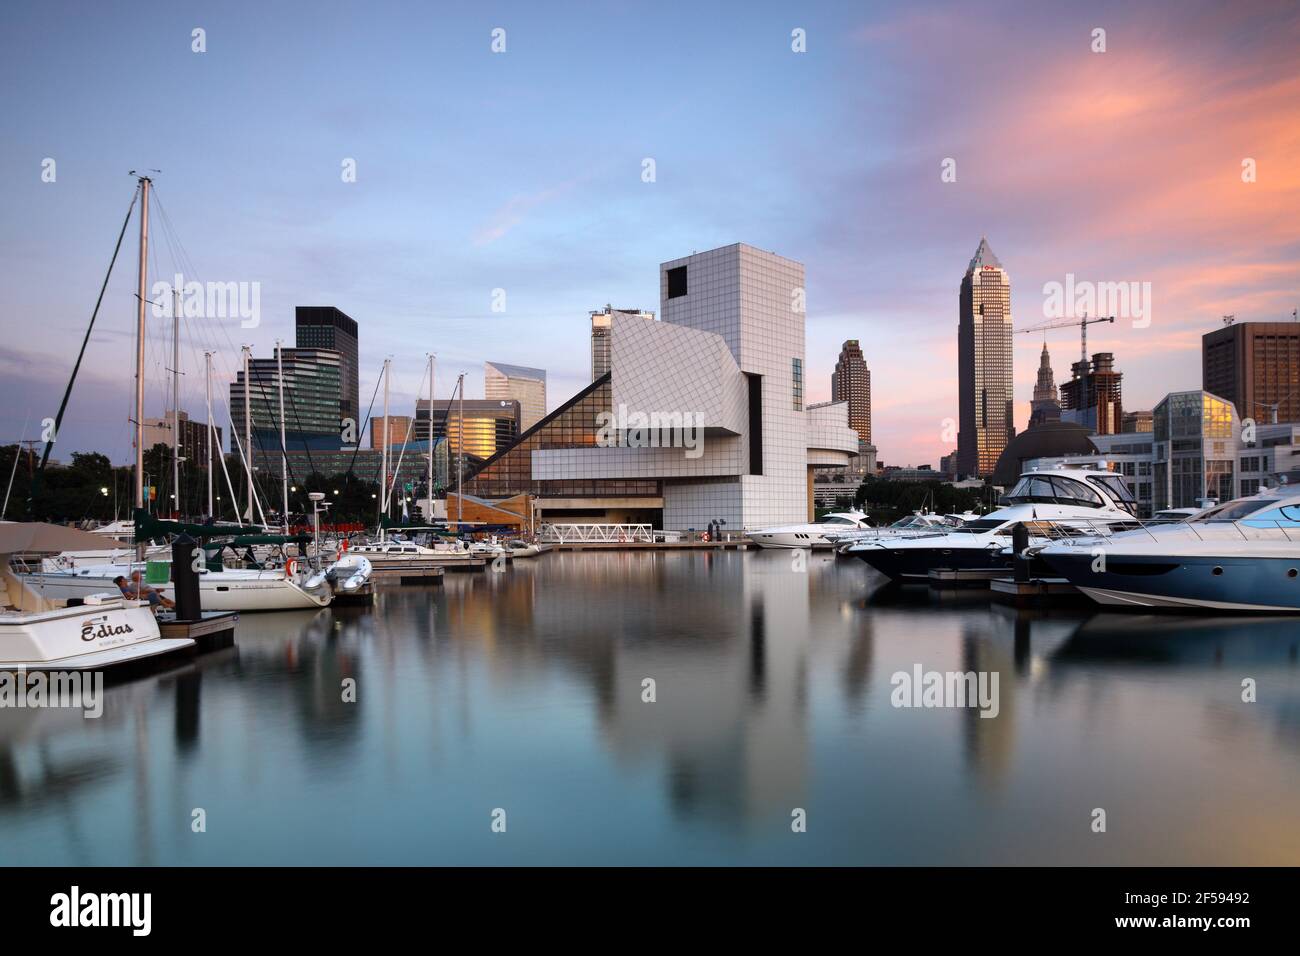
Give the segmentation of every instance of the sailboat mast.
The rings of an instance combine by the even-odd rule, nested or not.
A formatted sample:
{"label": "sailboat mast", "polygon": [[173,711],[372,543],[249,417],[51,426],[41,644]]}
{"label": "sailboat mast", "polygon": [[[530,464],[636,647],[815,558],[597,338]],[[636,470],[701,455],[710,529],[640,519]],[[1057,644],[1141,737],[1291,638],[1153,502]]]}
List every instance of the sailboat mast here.
{"label": "sailboat mast", "polygon": [[[149,199],[151,180],[148,176],[138,176],[141,192],[137,301],[136,384],[135,409],[135,507],[142,510],[145,502],[143,482],[143,417],[144,393],[147,264]],[[137,559],[143,560],[145,542],[142,537],[136,536]]]}
{"label": "sailboat mast", "polygon": [[207,514],[215,520],[213,489],[213,468],[214,464],[213,445],[212,393],[211,389],[212,353],[208,350],[205,354],[205,389],[207,420],[206,438],[207,442],[207,453],[206,457],[207,467]]}
{"label": "sailboat mast", "polygon": [[251,348],[246,345],[242,347],[244,387],[243,391],[244,405],[244,429],[245,433],[244,460],[248,483],[248,520],[251,525],[254,519],[254,511],[255,493],[252,460],[251,412],[250,387],[250,370]]}
{"label": "sailboat mast", "polygon": [[423,516],[425,524],[432,524],[433,518],[433,456],[434,452],[433,425],[434,377],[436,355],[429,353],[429,386],[427,446],[428,456],[426,490],[427,509]]}
{"label": "sailboat mast", "polygon": [[172,371],[172,438],[173,494],[175,502],[174,515],[179,519],[182,515],[179,479],[180,446],[179,431],[179,330],[180,308],[180,290],[176,289],[173,293],[173,342]]}
{"label": "sailboat mast", "polygon": [[289,488],[287,468],[287,454],[284,403],[284,383],[282,359],[282,340],[276,339],[277,370],[280,420],[280,441],[282,449],[282,462],[283,522],[285,535],[289,533]]}
{"label": "sailboat mast", "polygon": [[457,520],[458,526],[463,520],[463,472],[465,435],[464,434],[464,373],[462,372],[459,377],[458,383],[459,393],[459,424],[458,431],[460,436],[457,459]]}
{"label": "sailboat mast", "polygon": [[385,538],[383,518],[388,514],[387,493],[388,495],[389,429],[390,359],[385,359],[383,367],[384,390],[383,407],[383,431],[381,441],[381,476],[379,500],[380,534],[381,541]]}

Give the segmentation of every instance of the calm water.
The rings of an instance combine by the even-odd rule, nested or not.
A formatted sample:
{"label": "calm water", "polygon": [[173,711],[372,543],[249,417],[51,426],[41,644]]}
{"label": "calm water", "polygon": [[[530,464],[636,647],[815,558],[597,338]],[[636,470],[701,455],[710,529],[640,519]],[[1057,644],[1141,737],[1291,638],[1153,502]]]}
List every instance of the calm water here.
{"label": "calm water", "polygon": [[[944,596],[885,588],[862,562],[815,555],[800,574],[787,551],[743,554],[550,554],[498,574],[448,575],[445,585],[382,590],[374,608],[243,616],[236,647],[110,688],[103,718],[85,721],[78,712],[0,711],[0,864],[749,864],[1078,863],[1297,864],[1300,855],[1300,622],[1012,611],[973,595]],[[999,671],[1000,715],[983,720],[972,710],[894,708],[890,677],[919,663],[927,670]],[[1258,703],[1241,703],[1242,678],[1258,681]],[[791,833],[792,808],[807,810],[807,833]],[[191,833],[192,809],[206,810],[207,833]],[[1107,833],[1090,832],[1095,807],[1107,811]],[[342,703],[341,682],[356,678],[357,702]],[[506,833],[491,832],[493,809],[506,810]],[[656,680],[656,703],[641,701],[646,677]]]}

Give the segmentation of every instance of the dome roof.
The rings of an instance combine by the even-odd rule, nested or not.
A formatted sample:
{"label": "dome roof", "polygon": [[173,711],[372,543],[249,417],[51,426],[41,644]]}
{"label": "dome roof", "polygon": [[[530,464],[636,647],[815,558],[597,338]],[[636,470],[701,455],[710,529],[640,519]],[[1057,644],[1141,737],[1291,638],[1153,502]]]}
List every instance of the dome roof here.
{"label": "dome roof", "polygon": [[1040,458],[1095,455],[1099,451],[1091,439],[1092,430],[1083,424],[1053,420],[1034,425],[1014,437],[1000,456],[991,479],[993,484],[1006,487],[1013,485],[1020,475],[1025,461]]}

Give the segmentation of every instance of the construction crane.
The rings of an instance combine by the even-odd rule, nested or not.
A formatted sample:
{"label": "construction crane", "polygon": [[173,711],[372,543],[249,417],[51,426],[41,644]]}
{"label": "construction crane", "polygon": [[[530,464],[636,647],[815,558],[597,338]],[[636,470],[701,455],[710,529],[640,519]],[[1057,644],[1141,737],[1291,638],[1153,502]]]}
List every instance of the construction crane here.
{"label": "construction crane", "polygon": [[1079,319],[1069,319],[1051,322],[1014,330],[1017,333],[1031,333],[1066,327],[1078,326],[1081,331],[1081,358],[1084,363],[1085,373],[1087,366],[1087,325],[1101,323],[1112,323],[1116,320],[1114,316],[1098,317],[1089,318],[1086,313]]}
{"label": "construction crane", "polygon": [[[1012,330],[1017,333],[1025,333],[1044,332],[1048,330],[1076,326],[1080,327],[1081,341],[1081,353],[1079,405],[1079,413],[1086,419],[1088,403],[1087,380],[1088,376],[1087,325],[1099,323],[1114,323],[1115,316],[1094,317],[1090,318],[1085,312],[1080,319],[1067,319],[1045,323],[1025,328]],[[1100,426],[1100,397],[1098,407],[1098,423]]]}

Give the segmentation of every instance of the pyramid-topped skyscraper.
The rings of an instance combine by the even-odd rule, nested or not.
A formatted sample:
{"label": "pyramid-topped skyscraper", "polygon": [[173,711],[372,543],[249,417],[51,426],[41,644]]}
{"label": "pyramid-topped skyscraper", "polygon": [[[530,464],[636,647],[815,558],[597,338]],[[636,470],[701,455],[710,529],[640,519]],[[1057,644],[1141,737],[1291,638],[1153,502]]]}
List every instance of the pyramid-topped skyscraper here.
{"label": "pyramid-topped skyscraper", "polygon": [[1013,395],[1012,328],[1009,275],[983,236],[961,281],[959,296],[959,424],[957,468],[962,475],[985,477],[991,475],[1000,455],[1015,433]]}

